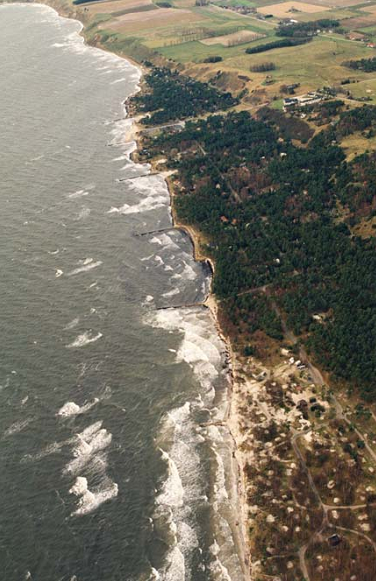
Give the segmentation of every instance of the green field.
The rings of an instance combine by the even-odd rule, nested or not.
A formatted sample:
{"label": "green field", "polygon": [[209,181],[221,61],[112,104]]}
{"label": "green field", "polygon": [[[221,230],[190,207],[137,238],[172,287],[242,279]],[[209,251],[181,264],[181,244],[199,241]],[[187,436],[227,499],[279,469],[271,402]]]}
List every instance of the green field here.
{"label": "green field", "polygon": [[[148,60],[160,65],[167,62],[179,64],[193,75],[204,80],[210,80],[221,71],[234,81],[239,73],[246,77],[245,81],[232,83],[227,88],[236,92],[246,87],[250,96],[255,91],[266,102],[276,101],[281,106],[280,86],[284,84],[300,83],[299,94],[324,86],[341,86],[341,81],[349,76],[349,71],[341,64],[346,60],[372,57],[375,53],[362,42],[355,42],[341,34],[324,33],[314,38],[313,42],[295,47],[281,48],[252,55],[245,54],[245,48],[268,43],[278,38],[274,33],[279,19],[263,20],[251,15],[242,15],[219,6],[255,5],[264,6],[275,4],[275,0],[217,0],[217,5],[195,6],[195,0],[170,0],[174,8],[168,10],[157,8],[151,12],[148,6],[153,7],[152,0],[143,0],[112,0],[108,2],[95,3],[77,7],[77,16],[85,20],[90,30],[88,41],[98,43],[98,37],[102,46],[141,61]],[[329,10],[310,14],[299,12],[290,16],[302,21],[316,20],[321,17],[339,20],[366,16],[359,6],[341,9],[337,6]],[[369,96],[373,101],[376,88],[376,75],[368,75],[360,71],[352,71],[351,78],[359,82],[346,86],[356,98]],[[265,35],[263,39],[235,46],[226,46],[220,42],[207,45],[202,40],[235,33],[246,30]],[[273,83],[265,83],[266,73],[250,73],[250,67],[272,61],[276,68],[270,73]],[[376,25],[361,29],[372,39],[376,34]],[[223,61],[216,63],[202,63],[209,56],[219,56]],[[105,13],[107,6],[112,9],[110,13]],[[94,5],[96,13],[89,14]],[[98,6],[104,10],[98,15]],[[71,2],[71,0],[57,0],[61,2]]]}

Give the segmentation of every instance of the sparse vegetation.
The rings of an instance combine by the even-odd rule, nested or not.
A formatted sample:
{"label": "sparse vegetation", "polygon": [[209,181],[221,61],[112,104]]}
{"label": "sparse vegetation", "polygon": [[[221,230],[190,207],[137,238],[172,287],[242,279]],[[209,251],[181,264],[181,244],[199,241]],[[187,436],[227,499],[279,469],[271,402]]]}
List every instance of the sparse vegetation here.
{"label": "sparse vegetation", "polygon": [[250,70],[252,72],[263,72],[272,71],[276,69],[275,63],[271,62],[265,62],[255,65],[251,65]]}

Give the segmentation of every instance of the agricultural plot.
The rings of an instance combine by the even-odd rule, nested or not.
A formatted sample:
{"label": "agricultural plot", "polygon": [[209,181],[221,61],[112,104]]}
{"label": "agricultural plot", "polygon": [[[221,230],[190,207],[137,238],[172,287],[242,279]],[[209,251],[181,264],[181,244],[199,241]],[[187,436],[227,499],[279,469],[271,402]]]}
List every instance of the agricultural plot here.
{"label": "agricultural plot", "polygon": [[359,16],[343,20],[341,23],[342,26],[351,30],[358,30],[367,27],[376,25],[376,12],[375,14],[371,14],[363,16]]}
{"label": "agricultural plot", "polygon": [[86,15],[93,16],[99,14],[111,14],[119,12],[126,10],[142,8],[146,6],[154,6],[151,0],[117,0],[119,1],[99,2],[93,2],[86,4],[81,5],[85,10]]}
{"label": "agricultural plot", "polygon": [[258,12],[265,15],[267,14],[271,14],[276,17],[281,18],[294,18],[294,14],[301,12],[310,14],[319,12],[323,12],[330,9],[323,6],[319,7],[315,4],[300,2],[289,1],[258,8]]}
{"label": "agricultural plot", "polygon": [[209,38],[201,40],[202,43],[209,46],[220,44],[226,47],[235,46],[248,43],[265,37],[265,35],[248,30],[241,30],[241,31],[226,35]]}
{"label": "agricultural plot", "polygon": [[364,12],[372,14],[376,14],[376,3],[375,5],[364,6],[360,9],[363,13]]}
{"label": "agricultural plot", "polygon": [[[341,80],[348,74],[342,65],[343,61],[367,57],[373,52],[362,43],[349,42],[340,35],[330,34],[321,35],[308,44],[295,47],[274,49],[265,54],[245,54],[245,48],[261,45],[280,38],[275,36],[275,21],[257,19],[254,15],[242,15],[219,6],[195,6],[195,0],[170,0],[174,8],[159,8],[150,0],[109,0],[83,5],[85,12],[97,25],[91,29],[91,34],[101,32],[111,40],[111,48],[126,46],[125,53],[139,60],[170,59],[183,65],[189,74],[206,81],[215,78],[215,82],[237,92],[247,87],[250,104],[256,104],[281,98],[280,85],[300,82],[299,92],[303,93],[324,86],[340,85]],[[337,19],[354,28],[376,26],[376,0],[367,8],[368,12],[347,8],[354,4],[354,0],[315,0],[308,2],[289,0],[279,3],[275,0],[256,0],[259,11],[264,14],[271,13],[277,18],[290,18],[305,21],[327,18]],[[350,87],[355,97],[367,95],[373,99],[373,87],[365,86],[366,76],[361,70],[351,75],[358,81]],[[264,63],[266,59],[274,64],[276,69],[270,72],[270,79],[265,84],[265,72],[256,72],[249,69]],[[215,56],[222,57],[221,63],[205,63],[206,58]],[[247,3],[253,0],[243,0]]]}
{"label": "agricultural plot", "polygon": [[339,9],[344,8],[356,6],[362,3],[361,0],[314,0],[314,4],[315,4],[319,6],[326,6],[326,7]]}
{"label": "agricultural plot", "polygon": [[111,21],[105,24],[105,28],[111,30],[122,33],[139,33],[151,28],[165,27],[171,25],[175,25],[183,22],[187,24],[200,20],[200,16],[188,10],[183,9],[177,10],[173,8],[158,8],[157,10],[136,12],[122,15]]}
{"label": "agricultural plot", "polygon": [[[244,45],[239,45],[231,47],[226,47],[219,44],[209,46],[195,40],[194,42],[182,43],[175,46],[165,46],[158,49],[158,52],[167,58],[169,58],[185,64],[188,63],[199,63],[209,56],[221,56],[224,60],[224,62],[219,63],[222,70],[224,67],[224,63],[235,57],[242,57],[244,54]],[[247,70],[242,67],[242,71]]]}
{"label": "agricultural plot", "polygon": [[[369,50],[363,44],[353,43],[342,40],[332,40],[328,38],[317,37],[310,43],[293,48],[281,48],[272,50],[268,52],[237,57],[226,61],[227,66],[240,70],[249,70],[251,66],[260,65],[267,59],[275,64],[276,69],[269,74],[276,83],[288,84],[293,83],[300,83],[299,92],[303,93],[324,86],[331,86],[339,83],[348,73],[342,65],[343,61],[363,57],[369,54]],[[352,78],[364,79],[366,74],[353,71]],[[262,79],[266,75],[251,73],[253,79]],[[358,87],[360,83],[354,86]]]}

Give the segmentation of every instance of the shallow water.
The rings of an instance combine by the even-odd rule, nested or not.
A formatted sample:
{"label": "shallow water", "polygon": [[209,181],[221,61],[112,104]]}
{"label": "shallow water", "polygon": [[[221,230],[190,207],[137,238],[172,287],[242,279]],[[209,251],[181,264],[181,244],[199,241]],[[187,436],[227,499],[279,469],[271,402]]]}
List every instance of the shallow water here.
{"label": "shallow water", "polygon": [[202,300],[209,288],[208,271],[193,261],[191,243],[183,234],[174,230],[141,236],[135,234],[171,227],[168,190],[161,176],[147,176],[148,168],[128,160],[134,145],[126,140],[131,121],[124,118],[123,100],[137,88],[139,70],[120,58],[83,45],[78,22],[65,20],[45,6],[1,5],[0,10],[1,136],[0,290],[2,298],[0,384],[0,579],[50,581],[128,581],[160,579],[166,581],[243,580],[232,532],[235,521],[230,443],[222,427],[202,425],[224,415],[228,382],[224,349],[206,308],[157,310],[161,306],[177,306]]}

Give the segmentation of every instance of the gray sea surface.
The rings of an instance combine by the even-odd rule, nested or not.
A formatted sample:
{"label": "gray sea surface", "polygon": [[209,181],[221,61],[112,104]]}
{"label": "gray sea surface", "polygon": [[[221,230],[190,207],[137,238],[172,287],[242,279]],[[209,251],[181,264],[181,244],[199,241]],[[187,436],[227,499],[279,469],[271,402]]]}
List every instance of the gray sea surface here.
{"label": "gray sea surface", "polygon": [[158,310],[162,306],[177,306],[203,300],[211,282],[206,268],[193,260],[190,239],[176,230],[140,236],[136,234],[171,227],[168,189],[161,175],[148,175],[149,167],[135,164],[129,158],[135,145],[128,138],[131,120],[127,119],[123,101],[136,90],[140,77],[139,69],[118,57],[83,45],[78,22],[61,18],[45,5],[0,5],[0,197],[0,285],[1,307],[0,388],[0,581],[198,581],[243,579],[234,533],[237,516],[230,440],[224,428],[205,424],[223,418],[227,404],[228,372],[225,362],[225,348],[205,307]]}

